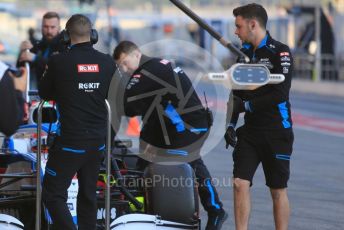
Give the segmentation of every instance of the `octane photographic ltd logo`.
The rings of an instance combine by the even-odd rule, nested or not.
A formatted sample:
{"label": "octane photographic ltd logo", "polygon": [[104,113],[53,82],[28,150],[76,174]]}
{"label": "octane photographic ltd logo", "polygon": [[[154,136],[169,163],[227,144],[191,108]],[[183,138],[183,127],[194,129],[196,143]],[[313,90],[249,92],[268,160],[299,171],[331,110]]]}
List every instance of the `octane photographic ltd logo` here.
{"label": "octane photographic ltd logo", "polygon": [[[148,161],[157,163],[172,164],[183,162],[190,162],[212,152],[223,140],[225,130],[227,106],[230,90],[222,84],[209,80],[208,73],[221,73],[225,71],[219,60],[204,49],[190,42],[173,39],[166,39],[152,42],[139,47],[142,53],[150,57],[161,58],[160,65],[171,65],[174,79],[167,82],[163,80],[167,76],[159,76],[148,69],[142,68],[141,72],[128,76],[119,68],[111,83],[109,93],[109,100],[112,111],[112,127],[118,134],[117,138],[121,139],[121,130],[128,125],[128,120],[125,116],[126,106],[137,103],[139,109],[141,101],[150,101],[149,105],[144,106],[144,116],[140,116],[140,129],[146,129],[145,134],[140,136],[138,151],[139,156]],[[142,78],[149,78],[148,82],[158,86],[157,90],[143,92],[133,97],[126,97],[126,91],[131,90],[132,86],[140,87],[140,83],[144,84]],[[209,121],[207,112],[194,102],[196,93],[203,107],[208,108],[212,111],[213,123],[211,127],[206,127],[204,120]],[[185,80],[180,78],[189,78],[191,84],[186,88]]]}

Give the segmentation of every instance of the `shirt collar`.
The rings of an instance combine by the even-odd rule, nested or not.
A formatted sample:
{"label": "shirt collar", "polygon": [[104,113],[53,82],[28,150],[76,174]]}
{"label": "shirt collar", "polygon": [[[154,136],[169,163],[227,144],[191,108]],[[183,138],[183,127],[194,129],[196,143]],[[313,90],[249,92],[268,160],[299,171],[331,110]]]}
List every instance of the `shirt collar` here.
{"label": "shirt collar", "polygon": [[268,32],[258,46],[257,49],[261,48],[265,46],[266,46],[266,45],[268,38]]}
{"label": "shirt collar", "polygon": [[76,47],[92,47],[92,43],[90,42],[84,42],[80,43],[77,43],[69,46],[71,50],[72,49]]}
{"label": "shirt collar", "polygon": [[[269,43],[271,39],[271,37],[268,30],[267,32],[266,30],[266,34],[265,36],[258,46],[257,49],[261,48],[267,45],[267,43]],[[249,50],[250,49],[253,47],[252,44],[248,43],[243,43],[242,46],[242,48]]]}
{"label": "shirt collar", "polygon": [[152,58],[143,54],[142,53],[139,65],[140,66],[144,65],[144,64],[152,59]]}
{"label": "shirt collar", "polygon": [[243,48],[248,50],[253,46],[249,43],[243,43],[242,46]]}

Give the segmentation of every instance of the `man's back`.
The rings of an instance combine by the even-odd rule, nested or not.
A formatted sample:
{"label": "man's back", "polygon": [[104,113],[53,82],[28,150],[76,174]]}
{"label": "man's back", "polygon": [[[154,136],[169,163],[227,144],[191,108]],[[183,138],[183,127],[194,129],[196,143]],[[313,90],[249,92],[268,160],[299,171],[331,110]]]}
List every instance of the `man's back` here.
{"label": "man's back", "polygon": [[106,132],[106,118],[107,114],[104,102],[106,98],[112,76],[115,71],[115,66],[110,56],[101,53],[94,49],[90,43],[81,43],[73,46],[71,50],[52,57],[48,65],[48,70],[43,79],[40,86],[40,94],[43,98],[56,100],[60,115],[62,143],[70,145],[79,141],[95,140],[96,141],[104,140]]}
{"label": "man's back", "polygon": [[[183,138],[183,134],[185,134],[185,130],[201,128],[207,128],[206,114],[201,102],[196,93],[190,80],[181,68],[172,65],[172,63],[164,59],[154,58],[149,58],[143,55],[143,60],[146,59],[131,77],[127,86],[124,100],[127,116],[142,115],[146,121],[141,132],[141,138],[145,141],[159,147],[171,147],[165,140],[163,130],[165,128],[168,135],[173,146],[178,138]],[[170,110],[175,110],[179,115],[182,121],[183,130],[179,130],[176,120],[177,118],[167,114],[174,112]],[[132,100],[150,92],[157,92],[154,95],[137,100]],[[174,107],[166,108],[169,104]]]}

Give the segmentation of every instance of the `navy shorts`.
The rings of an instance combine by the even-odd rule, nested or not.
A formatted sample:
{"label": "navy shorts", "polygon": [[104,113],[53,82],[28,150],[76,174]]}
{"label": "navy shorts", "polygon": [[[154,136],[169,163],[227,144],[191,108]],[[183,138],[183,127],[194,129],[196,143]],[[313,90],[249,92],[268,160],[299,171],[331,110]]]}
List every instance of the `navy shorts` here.
{"label": "navy shorts", "polygon": [[244,179],[250,181],[252,186],[252,179],[259,164],[262,163],[267,186],[271,188],[286,188],[290,173],[290,160],[294,138],[292,129],[280,130],[261,130],[251,129],[244,127],[237,128],[237,135],[238,141],[233,152],[233,163],[234,161],[233,174],[234,178]]}

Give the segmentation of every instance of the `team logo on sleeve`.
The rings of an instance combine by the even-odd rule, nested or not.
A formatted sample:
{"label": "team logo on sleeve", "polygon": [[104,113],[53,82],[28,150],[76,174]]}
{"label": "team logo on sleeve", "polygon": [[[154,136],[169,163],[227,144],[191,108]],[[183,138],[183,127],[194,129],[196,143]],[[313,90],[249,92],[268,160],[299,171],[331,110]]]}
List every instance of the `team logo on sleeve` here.
{"label": "team logo on sleeve", "polygon": [[94,73],[99,72],[99,65],[97,64],[79,64],[77,65],[78,73]]}
{"label": "team logo on sleeve", "polygon": [[170,62],[168,60],[164,59],[163,59],[159,62],[165,65],[166,65]]}

